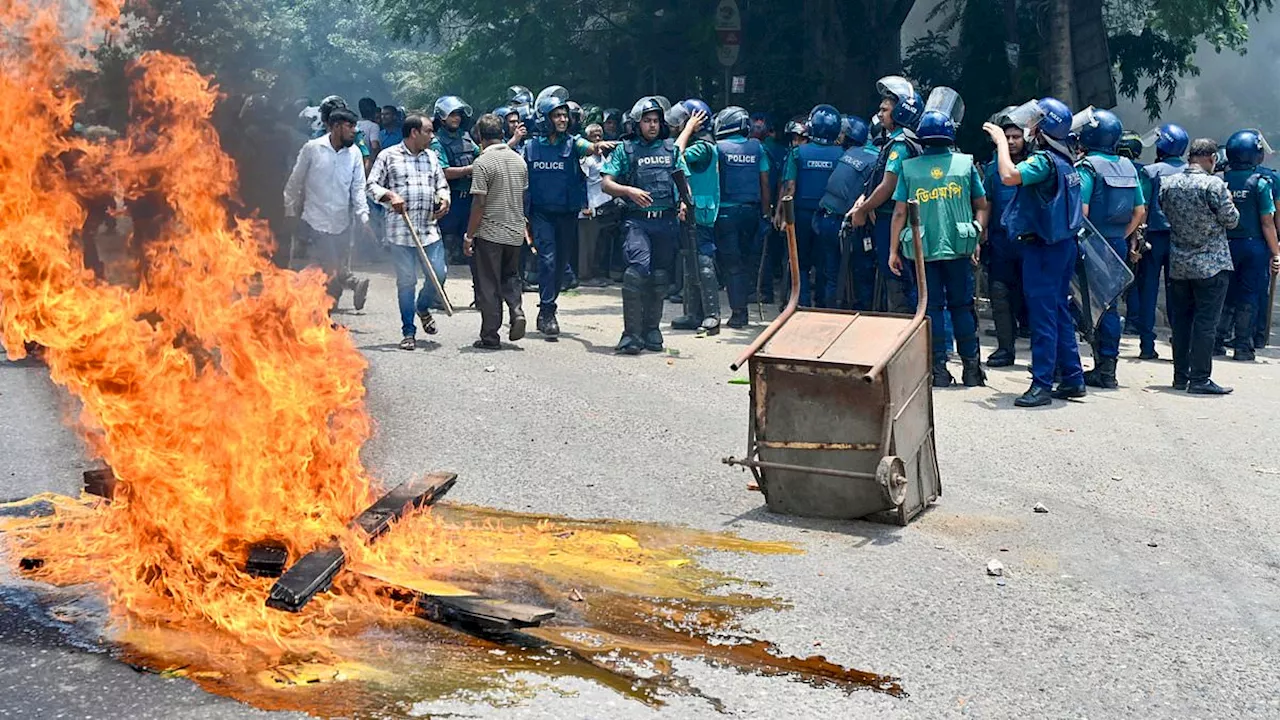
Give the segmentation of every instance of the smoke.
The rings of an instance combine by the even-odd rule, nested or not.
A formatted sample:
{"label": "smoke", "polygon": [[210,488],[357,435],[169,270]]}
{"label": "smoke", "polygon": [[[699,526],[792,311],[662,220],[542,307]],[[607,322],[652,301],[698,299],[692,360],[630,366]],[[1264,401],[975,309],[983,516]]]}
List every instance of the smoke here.
{"label": "smoke", "polygon": [[[1270,138],[1280,137],[1280,126],[1275,117],[1276,108],[1280,106],[1280,89],[1277,85],[1277,60],[1280,56],[1280,16],[1269,13],[1249,23],[1251,37],[1243,56],[1231,50],[1216,54],[1212,47],[1202,42],[1193,62],[1202,70],[1199,76],[1181,78],[1174,102],[1165,104],[1160,122],[1173,122],[1182,125],[1192,137],[1211,137],[1221,143],[1234,131],[1244,128],[1260,128]],[[1132,100],[1122,98],[1116,110],[1127,128],[1142,132],[1155,124],[1148,120],[1140,98]]]}

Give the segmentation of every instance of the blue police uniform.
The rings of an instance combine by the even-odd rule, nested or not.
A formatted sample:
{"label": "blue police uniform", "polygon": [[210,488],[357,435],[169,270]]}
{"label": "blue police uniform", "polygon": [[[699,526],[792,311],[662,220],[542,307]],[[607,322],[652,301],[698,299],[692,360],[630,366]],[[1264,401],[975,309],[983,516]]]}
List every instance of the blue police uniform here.
{"label": "blue police uniform", "polygon": [[1269,298],[1269,272],[1270,252],[1263,234],[1263,224],[1272,221],[1275,209],[1272,181],[1256,168],[1230,168],[1223,175],[1240,216],[1237,226],[1227,231],[1234,270],[1231,278],[1224,310],[1218,331],[1218,343],[1222,344],[1234,328],[1234,337],[1232,343],[1239,357],[1253,357],[1258,318],[1257,305],[1263,297]]}
{"label": "blue police uniform", "polygon": [[[876,307],[893,312],[911,312],[913,309],[908,301],[912,289],[909,284],[908,272],[898,277],[888,267],[891,225],[894,203],[889,199],[875,209],[876,216],[873,231],[873,241],[877,262],[876,269],[881,292],[874,300]],[[889,135],[889,140],[879,152],[876,163],[865,187],[865,194],[869,197],[882,181],[886,173],[900,174],[902,162],[918,155],[917,149],[905,140],[902,128],[897,128]]]}
{"label": "blue police uniform", "polygon": [[[1269,341],[1266,328],[1268,311],[1271,300],[1270,293],[1270,284],[1269,279],[1267,285],[1262,291],[1255,304],[1256,312],[1254,325],[1255,331],[1255,348],[1265,347]],[[1258,166],[1257,171],[1269,180],[1273,202],[1280,196],[1280,177],[1274,169],[1263,166]]]}
{"label": "blue police uniform", "polygon": [[1033,385],[1047,390],[1052,389],[1056,371],[1060,370],[1062,387],[1083,388],[1084,382],[1075,329],[1068,301],[1071,280],[1079,254],[1076,234],[1083,223],[1080,176],[1067,158],[1053,150],[1037,152],[1016,166],[1023,180],[1000,218],[1010,236],[1023,244],[1022,281],[1031,333]]}
{"label": "blue police uniform", "polygon": [[725,275],[727,295],[732,313],[745,314],[749,295],[749,277],[754,277],[754,265],[748,266],[750,259],[755,257],[757,263],[761,250],[759,245],[763,238],[760,228],[763,211],[760,184],[760,173],[769,173],[772,167],[765,145],[757,140],[739,134],[720,140],[717,144],[720,179],[720,211],[715,223],[716,247],[722,271]]}
{"label": "blue police uniform", "polygon": [[[819,305],[826,305],[826,300],[820,296],[827,282],[822,267],[817,267],[814,259],[817,245],[813,222],[828,182],[845,150],[837,145],[816,139],[793,150],[784,175],[784,181],[795,181],[794,202],[798,261],[800,269],[800,306],[813,306],[815,298]],[[815,268],[815,283],[818,287],[818,292],[811,295],[809,268]]]}
{"label": "blue police uniform", "polygon": [[572,136],[561,136],[553,143],[549,137],[537,137],[524,144],[522,152],[528,166],[528,218],[537,253],[540,316],[555,315],[559,290],[571,274],[571,260],[577,245],[578,214],[586,202],[585,178],[578,160],[589,153],[590,143]]}
{"label": "blue police uniform", "polygon": [[864,193],[867,181],[876,164],[878,153],[862,145],[847,149],[840,158],[828,181],[813,222],[813,229],[818,238],[820,274],[826,283],[819,294],[825,307],[839,307],[841,303],[839,287],[841,280],[852,281],[853,297],[852,306],[843,308],[870,312],[873,303],[876,266],[875,249],[867,247],[870,236],[868,227],[855,232],[850,240],[848,276],[840,276],[842,256],[840,233],[846,215],[858,197]]}
{"label": "blue police uniform", "polygon": [[[1127,258],[1129,251],[1125,232],[1137,208],[1146,204],[1136,168],[1129,159],[1093,150],[1080,162],[1081,194],[1089,208],[1089,219],[1121,259]],[[1101,358],[1118,358],[1122,326],[1116,303],[1112,302],[1103,313],[1096,332],[1097,355]]]}
{"label": "blue police uniform", "polygon": [[1140,337],[1141,350],[1145,354],[1154,353],[1156,307],[1162,272],[1168,298],[1170,244],[1171,240],[1170,225],[1159,204],[1159,192],[1162,178],[1185,172],[1186,162],[1177,156],[1140,167],[1149,184],[1147,195],[1148,207],[1147,227],[1145,237],[1150,248],[1139,261],[1135,283],[1137,287],[1136,323]]}

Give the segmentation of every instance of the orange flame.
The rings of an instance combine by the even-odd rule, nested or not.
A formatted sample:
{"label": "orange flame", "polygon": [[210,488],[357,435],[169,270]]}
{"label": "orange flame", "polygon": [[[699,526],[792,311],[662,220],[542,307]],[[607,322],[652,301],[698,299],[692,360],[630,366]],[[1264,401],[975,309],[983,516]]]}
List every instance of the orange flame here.
{"label": "orange flame", "polygon": [[[358,455],[371,430],[362,378],[366,364],[345,331],[331,328],[322,274],[281,271],[261,256],[253,222],[230,217],[223,200],[233,194],[236,172],[209,121],[218,92],[186,59],[152,53],[141,58],[131,100],[135,121],[125,139],[106,147],[67,136],[78,98],[63,85],[76,62],[60,34],[56,9],[34,9],[11,1],[0,3],[0,19],[7,29],[0,51],[0,117],[8,131],[0,138],[0,337],[10,358],[22,358],[27,342],[40,345],[52,377],[82,402],[78,423],[92,450],[111,466],[121,481],[116,501],[86,522],[28,538],[47,557],[58,557],[51,579],[101,581],[119,615],[153,622],[164,618],[207,622],[247,641],[280,643],[300,631],[304,618],[263,608],[265,584],[238,572],[247,544],[269,537],[287,542],[293,557],[333,537],[346,537],[345,523],[371,500],[370,482]],[[86,219],[75,192],[108,176],[132,194],[159,191],[170,214],[158,241],[148,247],[145,279],[136,290],[103,284],[86,271],[72,238]],[[58,159],[63,152],[80,152],[88,173],[67,173]],[[117,17],[117,0],[97,1],[94,27]]]}

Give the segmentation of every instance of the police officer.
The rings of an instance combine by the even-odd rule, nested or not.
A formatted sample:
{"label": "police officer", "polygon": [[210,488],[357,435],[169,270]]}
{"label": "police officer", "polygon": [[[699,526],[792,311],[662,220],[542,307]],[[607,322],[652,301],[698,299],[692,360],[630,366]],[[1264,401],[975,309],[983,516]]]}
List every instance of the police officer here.
{"label": "police officer", "polygon": [[[984,228],[984,248],[980,256],[987,268],[990,291],[991,307],[998,348],[986,359],[988,367],[1006,367],[1014,364],[1016,353],[1017,319],[1021,312],[1023,304],[1022,269],[1023,245],[1009,234],[1003,215],[1012,202],[1018,188],[1003,183],[1000,178],[998,158],[987,164],[984,181],[985,188],[990,205],[989,223]],[[1011,106],[1002,110],[991,119],[991,123],[1001,128],[1006,139],[1012,162],[1016,165],[1028,157],[1023,128],[1009,118],[1009,113],[1015,109]]]}
{"label": "police officer", "polygon": [[719,171],[719,153],[710,129],[710,108],[703,100],[692,98],[673,105],[666,115],[668,126],[680,132],[675,144],[690,172],[687,181],[693,204],[693,218],[685,218],[686,224],[692,219],[694,235],[692,253],[687,242],[682,242],[679,254],[683,279],[683,295],[684,315],[673,320],[670,326],[677,330],[698,330],[707,335],[718,335],[720,328],[719,285],[714,260],[716,249],[714,228],[718,217],[721,195]]}
{"label": "police officer", "polygon": [[[1265,348],[1269,342],[1268,321],[1271,299],[1269,282],[1267,287],[1263,288],[1256,303],[1254,348],[1259,349]],[[1280,204],[1280,175],[1272,168],[1259,164],[1257,170],[1270,181],[1274,200]],[[1272,150],[1262,133],[1256,129],[1250,129],[1259,134],[1264,152],[1264,156],[1272,154]],[[1278,236],[1280,236],[1280,213],[1276,213],[1275,221]]]}
{"label": "police officer", "polygon": [[615,141],[621,139],[623,120],[623,114],[621,110],[617,108],[608,108],[603,111],[602,129],[605,141]]}
{"label": "police officer", "polygon": [[[843,153],[837,142],[841,129],[841,116],[832,105],[820,104],[812,109],[807,122],[809,142],[792,149],[783,172],[781,197],[794,196],[794,205],[798,256],[800,272],[799,305],[825,307],[834,305],[834,297],[828,299],[822,296],[827,283],[824,269],[816,260],[820,253],[814,223],[827,183]],[[775,214],[775,226],[782,227],[783,220],[780,210]],[[809,272],[814,269],[814,285],[815,291],[811,293]]]}
{"label": "police officer", "polygon": [[[1115,154],[1123,132],[1122,122],[1110,110],[1086,110],[1072,122],[1078,128],[1079,144],[1087,153],[1078,165],[1084,214],[1097,229],[1120,258],[1128,258],[1133,250],[1128,240],[1146,218],[1146,201],[1136,168],[1131,161]],[[1117,387],[1116,370],[1122,326],[1116,303],[1107,306],[1098,324],[1094,349],[1094,368],[1085,374],[1085,384],[1094,387],[1113,389]]]}
{"label": "police officer", "polygon": [[1184,172],[1187,166],[1184,158],[1190,142],[1187,132],[1177,124],[1164,124],[1155,130],[1156,162],[1141,168],[1146,181],[1145,190],[1148,202],[1147,228],[1145,234],[1146,249],[1138,263],[1135,284],[1138,290],[1135,312],[1137,329],[1140,337],[1140,359],[1157,359],[1154,328],[1157,300],[1163,274],[1167,298],[1170,246],[1170,224],[1159,206],[1159,193],[1161,178]]}
{"label": "police officer", "polygon": [[[1140,335],[1137,322],[1140,302],[1137,275],[1142,257],[1145,253],[1147,245],[1145,239],[1146,224],[1144,222],[1130,239],[1130,252],[1127,260],[1135,279],[1124,292],[1125,312],[1123,318],[1123,334],[1136,336]],[[1143,148],[1141,135],[1126,130],[1117,145],[1116,155],[1130,160],[1138,172],[1139,184],[1148,203],[1148,216],[1159,199],[1153,200],[1151,195],[1152,185],[1145,171],[1145,165],[1140,160]]]}
{"label": "police officer", "polygon": [[[820,250],[818,254],[826,283],[821,294],[831,307],[868,311],[872,309],[875,272],[875,255],[870,234],[865,227],[860,231],[847,233],[848,238],[842,241],[842,229],[847,214],[863,191],[877,159],[878,151],[867,148],[869,126],[857,116],[845,116],[842,133],[845,149],[827,182],[814,222]],[[845,287],[852,281],[852,301],[847,301]]]}
{"label": "police officer", "polygon": [[715,225],[716,245],[721,268],[726,277],[727,292],[731,313],[728,324],[731,328],[742,328],[748,325],[749,282],[756,278],[756,264],[760,255],[761,221],[771,215],[770,157],[763,142],[747,135],[752,131],[752,122],[745,109],[730,105],[715,116],[714,131],[717,143],[721,198],[720,212]]}
{"label": "police officer", "polygon": [[536,323],[537,330],[548,340],[554,340],[561,334],[556,313],[559,292],[568,275],[571,255],[577,247],[577,215],[586,203],[586,184],[579,160],[606,147],[605,142],[599,147],[570,133],[571,120],[570,99],[557,93],[564,88],[558,86],[540,94],[536,101],[534,120],[540,134],[525,144],[523,152],[528,168],[528,219],[537,252],[539,301],[539,312]]}
{"label": "police officer", "polygon": [[672,263],[678,243],[678,197],[672,175],[677,168],[688,171],[671,138],[665,117],[670,103],[658,96],[646,96],[637,101],[629,114],[637,135],[614,150],[602,170],[602,190],[608,194],[624,200],[624,252],[627,264],[622,287],[624,330],[615,351],[633,355],[645,350],[660,351],[664,348],[660,325],[664,299],[671,276]]}
{"label": "police officer", "polygon": [[1227,231],[1234,270],[1229,285],[1227,303],[1218,332],[1218,345],[1222,346],[1228,333],[1234,330],[1234,361],[1251,361],[1255,359],[1255,337],[1256,311],[1260,296],[1267,292],[1268,274],[1280,272],[1280,248],[1277,244],[1274,192],[1271,179],[1257,169],[1264,158],[1262,137],[1254,130],[1241,130],[1231,135],[1226,144],[1227,169],[1224,178],[1240,216],[1238,226]]}
{"label": "police officer", "polygon": [[[1009,113],[1010,121],[1024,128],[1039,147],[1024,160],[1014,164],[1004,129],[990,122],[982,126],[996,145],[1000,182],[1018,188],[1011,203],[1005,208],[1003,220],[1008,235],[1025,244],[1022,278],[1030,325],[1033,381],[1028,391],[1014,401],[1017,407],[1034,407],[1050,404],[1054,398],[1067,399],[1085,396],[1085,385],[1068,297],[1078,254],[1077,232],[1083,224],[1080,178],[1072,164],[1073,154],[1066,144],[1071,131],[1072,113],[1064,103],[1051,97],[1029,102]],[[1053,386],[1056,371],[1061,371],[1061,382],[1055,390]]]}
{"label": "police officer", "polygon": [[[932,383],[934,387],[948,387],[955,382],[946,367],[947,347],[944,315],[949,311],[953,322],[955,339],[963,364],[962,381],[965,386],[982,386],[985,379],[980,363],[974,299],[973,259],[986,219],[988,207],[981,175],[971,156],[951,151],[955,140],[955,124],[949,113],[932,109],[924,111],[916,133],[924,148],[922,155],[903,161],[894,199],[895,207],[891,226],[890,269],[896,275],[903,275],[903,255],[912,259],[918,251],[924,253],[932,344]],[[921,230],[921,247],[915,247],[911,234],[904,235],[909,199],[918,201]]]}
{"label": "police officer", "polygon": [[900,278],[889,271],[888,262],[890,240],[889,231],[894,205],[891,201],[903,161],[919,154],[919,147],[915,142],[912,133],[924,109],[924,103],[910,82],[899,76],[887,76],[877,81],[877,89],[881,99],[878,116],[889,140],[880,151],[861,201],[856,203],[847,215],[854,228],[861,228],[875,214],[874,245],[877,256],[877,284],[884,289],[875,299],[876,306],[894,312],[910,312],[911,308],[907,302],[907,289]]}
{"label": "police officer", "polygon": [[458,96],[441,96],[435,103],[433,117],[435,136],[431,147],[436,152],[449,184],[452,201],[448,215],[439,221],[439,228],[448,251],[456,258],[462,256],[462,241],[469,219],[471,203],[470,193],[472,165],[478,150],[467,131],[473,119],[473,109]]}
{"label": "police officer", "polygon": [[[774,301],[774,282],[775,271],[781,272],[785,254],[783,234],[774,228],[771,217],[761,224],[760,233],[761,238],[757,242],[758,253],[746,259],[748,273],[756,272],[757,288],[748,281],[750,303],[754,299],[767,305]],[[779,141],[774,131],[774,127],[768,113],[752,113],[752,128],[751,137],[760,141],[769,159],[769,185],[770,197],[776,199],[781,197],[780,193],[782,174],[790,148],[789,144]],[[751,297],[758,290],[759,298]]]}
{"label": "police officer", "polygon": [[516,85],[508,87],[508,95],[506,103],[509,107],[528,106],[533,105],[534,97],[531,91],[527,87]]}

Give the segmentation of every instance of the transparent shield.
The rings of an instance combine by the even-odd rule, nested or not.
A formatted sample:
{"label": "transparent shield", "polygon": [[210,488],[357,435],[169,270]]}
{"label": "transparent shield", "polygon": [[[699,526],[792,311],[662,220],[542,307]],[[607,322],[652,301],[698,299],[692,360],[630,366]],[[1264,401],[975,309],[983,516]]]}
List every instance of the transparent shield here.
{"label": "transparent shield", "polygon": [[563,99],[569,98],[569,91],[563,85],[552,85],[543,89],[537,96],[534,104],[535,108],[540,104],[543,99],[550,97],[557,97]]}
{"label": "transparent shield", "polygon": [[1026,130],[1033,128],[1045,117],[1045,113],[1039,104],[1037,100],[1031,100],[1007,112],[1006,115],[1010,123],[1014,124]]}
{"label": "transparent shield", "polygon": [[937,87],[930,94],[925,106],[925,111],[937,111],[949,116],[954,123],[958,125],[963,121],[965,106],[963,99],[954,89],[947,87]]}
{"label": "transparent shield", "polygon": [[883,77],[877,81],[876,86],[878,94],[882,96],[891,95],[897,98],[910,97],[915,94],[914,85],[904,77],[895,75],[892,75]]}
{"label": "transparent shield", "polygon": [[1103,314],[1107,308],[1117,301],[1134,280],[1134,275],[1124,259],[1120,257],[1107,241],[1087,219],[1079,237],[1082,262],[1079,270],[1072,278],[1072,292],[1082,306],[1087,304],[1093,329],[1097,327]]}
{"label": "transparent shield", "polygon": [[1078,132],[1085,127],[1096,122],[1094,111],[1095,107],[1091,105],[1073,115],[1071,127],[1071,132]]}
{"label": "transparent shield", "polygon": [[1141,135],[1141,142],[1143,146],[1149,148],[1154,146],[1158,140],[1160,136],[1159,128],[1154,128]]}

